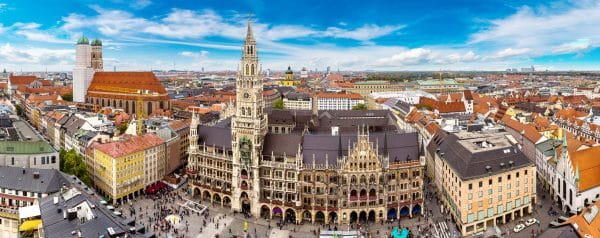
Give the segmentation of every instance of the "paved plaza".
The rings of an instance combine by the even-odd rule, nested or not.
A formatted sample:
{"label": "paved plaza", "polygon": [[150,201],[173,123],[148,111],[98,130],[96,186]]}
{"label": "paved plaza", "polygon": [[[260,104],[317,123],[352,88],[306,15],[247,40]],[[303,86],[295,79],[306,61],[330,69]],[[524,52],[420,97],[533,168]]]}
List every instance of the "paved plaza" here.
{"label": "paved plaza", "polygon": [[[438,202],[427,187],[426,191],[425,216],[418,216],[411,218],[404,217],[399,220],[367,224],[360,227],[344,225],[332,226],[324,224],[286,224],[279,226],[278,221],[252,217],[246,218],[241,213],[233,213],[229,208],[188,197],[186,186],[161,195],[138,198],[117,208],[128,218],[135,214],[135,219],[145,225],[146,229],[152,231],[159,237],[189,237],[193,238],[226,237],[263,237],[278,238],[301,237],[317,237],[321,230],[336,230],[345,231],[358,229],[366,237],[383,237],[390,234],[393,228],[397,226],[408,228],[415,237],[423,237],[446,238],[460,237],[455,225],[448,216],[441,213]],[[505,237],[532,237],[547,229],[549,223],[557,218],[556,216],[548,216],[547,212],[552,203],[548,195],[542,200],[544,192],[538,185],[538,203],[532,215],[504,224],[499,227]],[[511,232],[517,223],[532,217],[540,220],[540,224],[531,226],[518,233]],[[170,214],[180,218],[177,222],[165,220]],[[243,230],[246,224],[248,230]],[[133,214],[130,209],[136,210]]]}

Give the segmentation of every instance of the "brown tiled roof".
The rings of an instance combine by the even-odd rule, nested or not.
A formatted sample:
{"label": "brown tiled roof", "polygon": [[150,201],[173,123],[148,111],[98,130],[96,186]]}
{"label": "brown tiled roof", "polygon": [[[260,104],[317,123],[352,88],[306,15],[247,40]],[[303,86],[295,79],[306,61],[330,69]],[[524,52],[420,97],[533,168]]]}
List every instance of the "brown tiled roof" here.
{"label": "brown tiled roof", "polygon": [[33,75],[19,76],[15,76],[11,75],[10,77],[9,75],[9,80],[11,83],[11,85],[24,85],[29,84],[37,79],[37,77]]}
{"label": "brown tiled roof", "polygon": [[472,100],[474,99],[472,94],[471,90],[464,90],[464,96],[466,100]]}
{"label": "brown tiled roof", "polygon": [[88,91],[109,92],[119,92],[112,89],[121,88],[128,90],[148,90],[152,93],[155,92],[161,94],[165,94],[167,93],[164,87],[152,72],[96,72],[89,87]]}
{"label": "brown tiled roof", "polygon": [[465,106],[463,102],[453,102],[447,103],[444,101],[440,101],[433,99],[425,97],[420,97],[419,104],[424,106],[428,106],[434,109],[437,109],[439,113],[449,113],[460,112],[464,112],[466,111]]}
{"label": "brown tiled roof", "polygon": [[191,119],[184,119],[180,120],[177,120],[170,122],[170,127],[174,130],[179,130],[186,127],[189,127],[191,122]]}
{"label": "brown tiled roof", "polygon": [[[575,215],[570,217],[565,223],[576,225],[578,229],[572,229],[572,231],[577,232],[579,236],[572,234],[576,237],[586,237],[587,234],[590,237],[600,237],[600,215],[596,214],[597,215],[591,217],[593,218],[588,222],[584,216],[588,214],[594,213],[590,210],[594,209],[591,207],[596,207],[596,209],[600,208],[600,201],[596,201],[598,202],[593,203],[588,207],[584,208],[579,215]],[[562,236],[556,236],[559,237],[564,237]]]}

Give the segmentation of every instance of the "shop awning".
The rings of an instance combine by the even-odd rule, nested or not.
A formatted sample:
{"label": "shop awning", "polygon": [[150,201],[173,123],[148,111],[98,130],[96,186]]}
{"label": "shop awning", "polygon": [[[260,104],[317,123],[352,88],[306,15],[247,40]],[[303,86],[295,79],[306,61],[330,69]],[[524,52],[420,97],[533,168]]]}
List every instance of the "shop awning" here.
{"label": "shop awning", "polygon": [[38,229],[38,227],[42,224],[42,220],[40,219],[36,219],[34,220],[29,220],[22,223],[19,228],[19,231],[30,231]]}

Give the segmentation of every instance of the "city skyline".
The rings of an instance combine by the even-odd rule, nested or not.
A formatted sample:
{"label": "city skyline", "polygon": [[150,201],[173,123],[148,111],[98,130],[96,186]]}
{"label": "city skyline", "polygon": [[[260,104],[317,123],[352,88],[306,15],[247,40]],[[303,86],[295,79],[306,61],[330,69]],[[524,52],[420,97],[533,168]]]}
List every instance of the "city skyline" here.
{"label": "city skyline", "polygon": [[296,71],[303,67],[322,70],[326,67],[343,70],[500,70],[533,66],[540,70],[598,70],[600,28],[596,26],[600,19],[600,1],[557,1],[549,3],[538,1],[496,1],[447,4],[435,1],[412,3],[350,1],[340,4],[305,1],[290,3],[259,1],[238,1],[234,4],[215,1],[191,2],[164,2],[144,0],[130,2],[117,0],[107,2],[81,1],[70,2],[58,1],[42,6],[16,1],[0,1],[0,67],[12,71],[69,71],[73,69],[76,38],[84,35],[91,39],[98,38],[104,42],[104,64],[106,69],[129,70],[171,69],[186,70],[235,70],[239,62],[240,44],[243,40],[246,21],[251,11],[263,69],[282,70],[291,65]]}

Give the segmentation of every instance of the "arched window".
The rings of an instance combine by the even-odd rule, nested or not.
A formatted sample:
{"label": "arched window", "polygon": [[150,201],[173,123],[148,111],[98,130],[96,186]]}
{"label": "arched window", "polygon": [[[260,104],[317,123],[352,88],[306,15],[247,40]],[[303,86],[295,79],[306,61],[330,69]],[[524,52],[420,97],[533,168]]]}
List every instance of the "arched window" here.
{"label": "arched window", "polygon": [[249,65],[246,64],[245,67],[245,75],[248,75],[249,73]]}
{"label": "arched window", "polygon": [[251,75],[254,75],[255,73],[254,74],[255,70],[255,66],[256,65],[252,64],[251,69]]}
{"label": "arched window", "polygon": [[147,109],[147,114],[148,116],[152,114],[153,110],[153,107],[152,102],[148,102],[147,105],[148,111]]}

